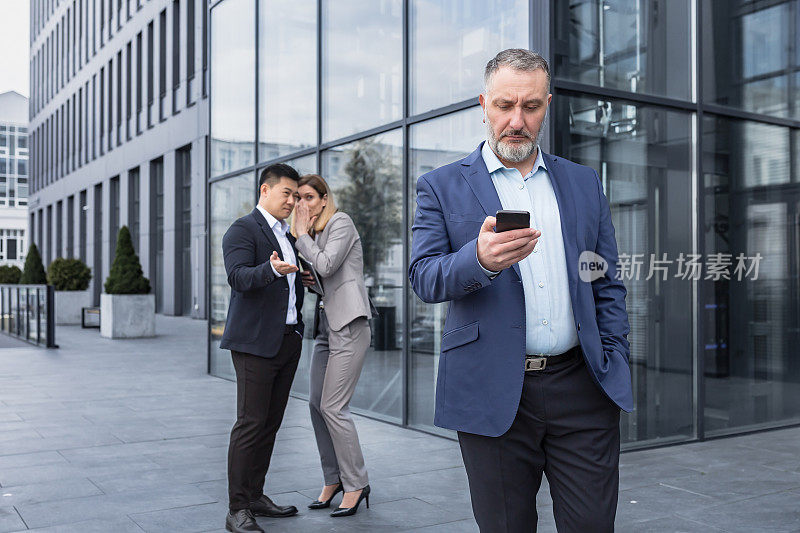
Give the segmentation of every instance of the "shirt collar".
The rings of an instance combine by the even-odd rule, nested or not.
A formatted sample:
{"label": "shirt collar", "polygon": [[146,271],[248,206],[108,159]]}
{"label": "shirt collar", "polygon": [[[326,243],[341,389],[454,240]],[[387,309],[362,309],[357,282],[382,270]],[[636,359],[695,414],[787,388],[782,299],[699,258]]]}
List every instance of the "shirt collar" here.
{"label": "shirt collar", "polygon": [[[484,142],[481,152],[485,164],[490,175],[495,172],[501,169],[505,169],[512,170],[504,166],[492,149],[490,147],[488,142]],[[547,168],[544,161],[541,148],[537,144],[537,158],[533,166],[531,173],[532,174],[536,173],[540,168],[547,171]]]}
{"label": "shirt collar", "polygon": [[278,229],[277,230],[284,234],[288,231],[289,227],[288,223],[284,220],[279,221],[273,216],[265,209],[261,205],[257,204],[256,208],[260,211],[265,218],[268,223],[269,227],[274,230]]}

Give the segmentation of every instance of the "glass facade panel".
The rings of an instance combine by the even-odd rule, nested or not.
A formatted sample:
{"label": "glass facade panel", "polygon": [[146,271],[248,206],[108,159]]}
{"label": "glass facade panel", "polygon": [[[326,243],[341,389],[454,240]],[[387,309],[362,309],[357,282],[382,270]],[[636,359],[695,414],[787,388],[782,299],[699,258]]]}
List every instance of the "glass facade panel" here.
{"label": "glass facade panel", "polygon": [[322,113],[323,140],[327,141],[343,137],[400,119],[402,115],[402,0],[352,0],[347,2],[324,0],[323,4]]}
{"label": "glass facade panel", "polygon": [[[692,280],[678,276],[678,260],[695,252],[692,248],[692,143],[690,114],[654,107],[592,97],[557,94],[553,99],[555,122],[565,127],[555,129],[555,153],[597,170],[610,205],[619,249],[622,277],[628,292],[626,302],[630,323],[631,368],[636,411],[622,416],[621,427],[623,442],[692,437],[694,433],[693,410]],[[666,271],[650,270],[651,266],[666,267]],[[674,263],[655,263],[665,259]]]}
{"label": "glass facade panel", "polygon": [[[543,43],[553,70],[553,103],[542,143],[546,151],[597,169],[609,201],[627,290],[635,411],[622,416],[621,433],[627,448],[800,422],[800,362],[793,350],[799,343],[800,179],[800,92],[800,0],[749,1],[741,0],[573,0],[542,2],[499,0],[490,11],[485,2],[444,0],[309,1],[290,6],[283,0],[224,0],[214,5],[212,44],[212,127],[209,178],[229,172],[234,178],[212,183],[209,193],[211,316],[210,370],[214,374],[233,379],[229,353],[218,350],[230,294],[222,262],[221,237],[234,219],[253,209],[255,172],[241,170],[256,161],[286,159],[302,174],[319,171],[331,184],[339,207],[354,218],[364,246],[366,283],[380,316],[372,321],[372,343],[352,404],[356,411],[452,436],[432,426],[439,345],[447,304],[424,305],[409,287],[406,274],[418,176],[469,154],[485,136],[479,107],[463,103],[481,92],[483,66],[499,49]],[[292,393],[302,397],[308,394],[308,363],[313,343],[309,327]],[[737,256],[761,256],[756,279],[749,263],[748,279],[736,279]],[[731,261],[729,278],[714,279],[714,257]],[[307,297],[303,315],[307,325],[313,322],[314,297]],[[535,18],[545,13],[548,25]]]}
{"label": "glass facade panel", "polygon": [[256,200],[256,190],[254,174],[249,172],[211,184],[210,197],[211,206],[210,215],[210,302],[211,302],[209,319],[210,335],[210,344],[209,365],[211,374],[235,380],[235,374],[229,350],[221,350],[219,346],[226,322],[230,293],[222,255],[222,238],[232,223],[237,219],[249,213],[254,209]]}
{"label": "glass facade panel", "polygon": [[725,433],[735,429],[769,426],[778,422],[800,421],[800,359],[796,348],[800,343],[800,316],[797,305],[800,294],[800,276],[797,259],[800,249],[800,191],[796,174],[792,180],[789,161],[797,158],[796,146],[790,151],[790,136],[798,134],[787,128],[710,115],[706,115],[702,126],[704,154],[703,161],[702,199],[705,209],[704,236],[707,254],[720,254],[721,264],[726,265],[725,274],[704,279],[702,311],[705,330],[703,362],[706,400],[703,413],[707,435]]}
{"label": "glass facade panel", "polygon": [[658,3],[646,0],[565,0],[552,3],[555,11],[553,70],[556,77],[600,87],[686,99],[691,99],[692,43],[690,30],[692,17],[690,0],[673,0]]}
{"label": "glass facade panel", "polygon": [[[338,208],[352,217],[360,236],[364,255],[364,275],[369,295],[380,315],[371,321],[372,342],[367,354],[359,383],[352,400],[351,406],[400,422],[402,416],[403,384],[402,358],[404,323],[403,291],[405,280],[403,249],[403,221],[402,136],[399,130],[394,131],[331,149],[323,154],[322,171],[332,190]],[[294,383],[307,388],[307,376],[299,373]],[[302,354],[307,361],[309,352]]]}
{"label": "glass facade panel", "polygon": [[211,52],[212,56],[211,83],[211,177],[225,174],[254,164],[255,126],[255,33],[253,0],[228,0],[214,7],[212,14]]}
{"label": "glass facade panel", "polygon": [[441,107],[476,96],[482,86],[484,69],[488,59],[497,51],[507,48],[528,48],[528,0],[501,0],[494,2],[474,2],[427,0],[411,0],[410,5],[410,77],[411,115]]}
{"label": "glass facade panel", "polygon": [[798,80],[800,61],[798,57],[798,0],[770,2],[703,0],[703,13],[705,30],[702,35],[704,51],[702,69],[704,98],[709,102],[738,108],[757,113],[782,117],[800,118]]}
{"label": "glass facade panel", "polygon": [[316,64],[317,38],[317,0],[259,0],[259,160],[265,161],[317,144],[317,68]]}
{"label": "glass facade panel", "polygon": [[[408,190],[409,198],[409,221],[413,221],[416,204],[416,182],[418,177],[434,169],[462,158],[472,152],[485,137],[485,130],[482,120],[482,113],[479,106],[414,125],[410,130],[410,150]],[[409,313],[408,338],[410,363],[409,372],[409,424],[433,429],[434,397],[439,361],[441,336],[448,307],[446,303],[426,304],[419,299],[413,291],[409,291]],[[407,229],[409,243],[411,239],[410,223]]]}

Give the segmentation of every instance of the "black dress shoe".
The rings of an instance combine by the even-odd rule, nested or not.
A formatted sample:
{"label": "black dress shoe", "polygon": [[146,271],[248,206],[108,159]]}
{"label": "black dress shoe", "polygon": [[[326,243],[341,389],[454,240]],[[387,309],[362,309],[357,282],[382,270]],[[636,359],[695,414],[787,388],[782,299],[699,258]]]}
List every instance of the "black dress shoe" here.
{"label": "black dress shoe", "polygon": [[235,533],[266,533],[257,523],[253,515],[249,509],[237,510],[235,513],[228,512],[226,519],[226,530]]}
{"label": "black dress shoe", "polygon": [[343,492],[343,486],[341,481],[331,495],[330,498],[324,501],[316,500],[308,505],[308,509],[323,509],[329,507],[333,499],[339,492]]}
{"label": "black dress shoe", "polygon": [[353,507],[347,508],[337,507],[337,509],[332,512],[330,516],[335,517],[341,517],[355,515],[362,500],[366,500],[366,507],[369,508],[369,504],[370,486],[368,485],[363,488],[361,493],[356,503]]}
{"label": "black dress shoe", "polygon": [[269,498],[265,495],[262,495],[259,499],[250,503],[250,509],[255,516],[278,517],[287,517],[292,516],[298,513],[298,509],[294,506],[281,506],[277,505]]}

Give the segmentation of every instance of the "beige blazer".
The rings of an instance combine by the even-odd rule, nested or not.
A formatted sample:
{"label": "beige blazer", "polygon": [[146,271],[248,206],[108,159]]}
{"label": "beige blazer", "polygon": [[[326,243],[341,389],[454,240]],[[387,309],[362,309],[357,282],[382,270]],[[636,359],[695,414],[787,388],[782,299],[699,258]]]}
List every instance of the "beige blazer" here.
{"label": "beige blazer", "polygon": [[337,212],[331,218],[323,231],[313,239],[308,235],[303,235],[297,239],[296,248],[313,266],[322,279],[324,292],[323,303],[329,326],[332,331],[338,331],[358,317],[370,318],[371,314],[369,300],[363,274],[363,253],[360,238],[352,219],[344,212]]}

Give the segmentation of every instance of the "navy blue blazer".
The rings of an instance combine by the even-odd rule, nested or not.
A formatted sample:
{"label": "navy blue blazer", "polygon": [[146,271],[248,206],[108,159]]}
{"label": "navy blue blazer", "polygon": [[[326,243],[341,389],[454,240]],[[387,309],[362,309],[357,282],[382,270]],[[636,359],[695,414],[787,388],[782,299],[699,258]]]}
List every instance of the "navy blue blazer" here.
{"label": "navy blue blazer", "polygon": [[[417,208],[413,226],[409,278],[414,291],[425,303],[450,302],[441,343],[441,352],[436,389],[435,424],[440,427],[488,436],[500,436],[510,428],[518,408],[523,384],[526,343],[524,294],[518,264],[506,269],[492,280],[483,272],[476,258],[477,237],[484,218],[501,209],[501,203],[481,155],[481,146],[464,159],[434,170],[420,177],[417,183]],[[543,153],[560,211],[570,294],[578,337],[591,377],[606,395],[623,410],[633,409],[628,342],[629,325],[625,304],[626,289],[616,278],[618,251],[608,203],[594,169]],[[586,250],[596,252],[608,262],[608,270],[604,276],[592,282],[580,281],[578,273],[579,254]]]}
{"label": "navy blue blazer", "polygon": [[[222,242],[224,261],[228,282],[231,287],[231,295],[226,325],[219,347],[264,357],[274,357],[280,348],[285,330],[289,293],[289,284],[286,276],[275,276],[268,258],[276,251],[283,261],[282,252],[276,237],[261,212],[255,208],[251,213],[235,221],[224,235]],[[295,276],[296,305],[298,322],[296,330],[302,336],[304,329],[301,313],[304,293],[300,273]],[[288,237],[294,248],[294,237],[288,233]]]}

